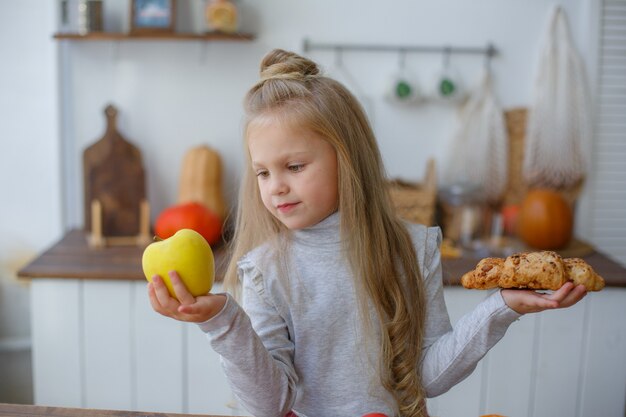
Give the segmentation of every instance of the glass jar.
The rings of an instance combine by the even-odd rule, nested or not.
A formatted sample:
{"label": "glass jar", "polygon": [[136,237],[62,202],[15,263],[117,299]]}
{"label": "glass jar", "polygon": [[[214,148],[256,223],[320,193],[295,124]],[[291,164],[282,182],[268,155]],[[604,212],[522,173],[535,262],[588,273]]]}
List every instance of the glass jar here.
{"label": "glass jar", "polygon": [[481,187],[477,185],[468,183],[456,183],[444,188],[439,191],[439,199],[441,211],[440,216],[444,237],[463,247],[471,247],[473,241],[482,237],[484,219],[486,208]]}
{"label": "glass jar", "polygon": [[103,4],[102,0],[61,0],[60,4],[59,31],[65,33],[77,33],[83,35],[92,32],[96,32],[103,31]]}

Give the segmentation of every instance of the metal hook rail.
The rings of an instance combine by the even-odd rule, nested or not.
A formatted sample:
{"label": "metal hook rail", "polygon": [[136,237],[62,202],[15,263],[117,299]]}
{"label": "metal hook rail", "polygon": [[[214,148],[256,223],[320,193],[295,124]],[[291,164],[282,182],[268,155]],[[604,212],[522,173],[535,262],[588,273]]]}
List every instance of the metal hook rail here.
{"label": "metal hook rail", "polygon": [[408,45],[404,46],[394,45],[354,44],[326,43],[315,43],[305,38],[303,41],[303,51],[308,52],[314,50],[354,51],[375,52],[397,52],[404,53],[408,52],[423,53],[465,54],[472,54],[485,55],[488,59],[498,55],[498,51],[492,43],[488,43],[486,47],[438,46],[416,45]]}

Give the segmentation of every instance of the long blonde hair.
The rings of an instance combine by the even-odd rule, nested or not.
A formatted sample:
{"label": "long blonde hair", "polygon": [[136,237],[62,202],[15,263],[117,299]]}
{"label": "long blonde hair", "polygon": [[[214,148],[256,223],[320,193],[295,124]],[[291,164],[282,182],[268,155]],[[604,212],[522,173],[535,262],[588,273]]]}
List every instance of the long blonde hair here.
{"label": "long blonde hair", "polygon": [[[296,120],[303,129],[309,129],[323,137],[334,147],[337,152],[340,231],[359,292],[361,316],[368,323],[367,306],[371,304],[375,309],[381,336],[381,384],[394,397],[401,417],[425,416],[424,393],[421,383],[420,358],[424,330],[425,304],[421,275],[411,239],[404,225],[395,215],[390,203],[382,160],[373,132],[361,106],[345,87],[330,78],[320,75],[316,63],[293,53],[277,49],[267,54],[261,62],[261,80],[251,88],[245,99],[246,133],[251,121],[268,116]],[[236,261],[247,252],[287,229],[263,207],[256,180],[247,152],[248,160],[240,192],[231,260],[225,278],[226,289],[237,292],[238,282]]]}

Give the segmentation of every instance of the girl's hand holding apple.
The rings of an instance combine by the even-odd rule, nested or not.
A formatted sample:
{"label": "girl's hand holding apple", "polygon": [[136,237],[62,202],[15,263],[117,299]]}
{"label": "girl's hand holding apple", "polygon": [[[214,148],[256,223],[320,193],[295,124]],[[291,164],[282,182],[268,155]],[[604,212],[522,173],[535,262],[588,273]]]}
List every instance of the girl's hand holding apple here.
{"label": "girl's hand holding apple", "polygon": [[219,312],[224,307],[226,300],[226,295],[213,295],[209,293],[212,287],[215,273],[213,253],[209,244],[201,234],[191,229],[181,229],[169,238],[152,243],[144,251],[142,258],[142,267],[148,282],[148,293],[153,309],[163,315],[182,321],[199,323],[208,320]]}
{"label": "girl's hand holding apple", "polygon": [[226,296],[222,294],[210,294],[194,297],[188,290],[176,271],[170,271],[168,275],[176,296],[176,298],[172,297],[161,276],[154,275],[148,285],[148,293],[151,305],[154,310],[162,315],[182,321],[189,322],[200,323],[208,320],[221,311],[226,302]]}

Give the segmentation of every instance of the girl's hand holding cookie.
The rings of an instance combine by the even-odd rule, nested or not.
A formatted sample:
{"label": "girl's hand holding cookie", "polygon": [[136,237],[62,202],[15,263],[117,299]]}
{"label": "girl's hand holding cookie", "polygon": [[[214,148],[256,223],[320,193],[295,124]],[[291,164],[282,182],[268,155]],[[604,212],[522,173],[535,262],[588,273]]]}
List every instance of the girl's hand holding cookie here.
{"label": "girl's hand holding cookie", "polygon": [[208,294],[195,297],[189,292],[176,271],[170,271],[168,274],[175,292],[177,299],[171,296],[163,280],[159,275],[155,275],[152,280],[148,285],[148,293],[151,305],[154,310],[162,315],[176,319],[180,321],[200,323],[208,320],[221,311],[226,302],[226,296],[222,294]]}
{"label": "girl's hand holding cookie", "polygon": [[550,309],[564,308],[572,306],[582,299],[587,293],[587,288],[583,285],[576,285],[572,282],[568,282],[556,291],[550,294],[542,293],[531,290],[515,289],[502,289],[501,292],[503,299],[508,306],[519,314],[523,314],[539,312]]}

